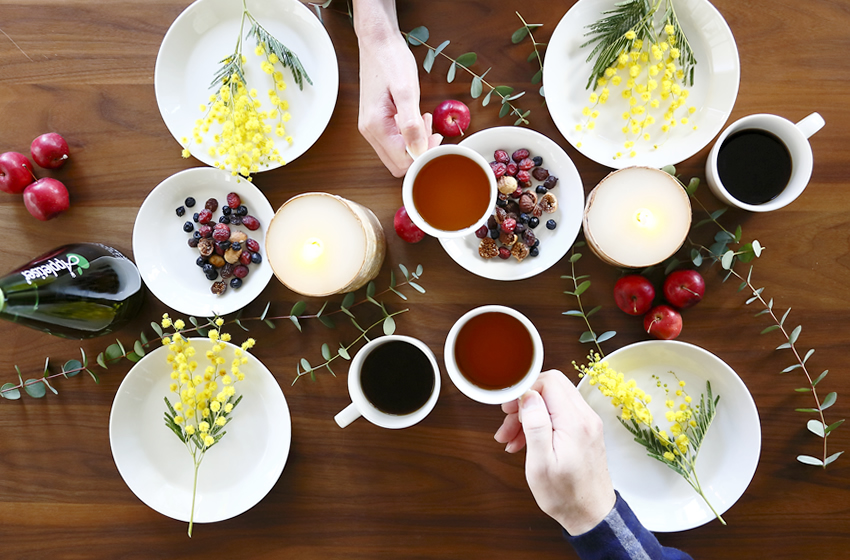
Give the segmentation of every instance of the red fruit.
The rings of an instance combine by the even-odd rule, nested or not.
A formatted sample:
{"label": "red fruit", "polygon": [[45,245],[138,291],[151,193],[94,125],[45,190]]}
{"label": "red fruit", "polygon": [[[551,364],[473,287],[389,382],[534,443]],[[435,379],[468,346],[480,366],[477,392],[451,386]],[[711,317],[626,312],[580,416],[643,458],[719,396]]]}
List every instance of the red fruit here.
{"label": "red fruit", "polygon": [[226,241],[230,238],[231,232],[230,228],[227,224],[221,223],[217,223],[213,229],[212,236],[215,241],[221,242]]}
{"label": "red fruit", "polygon": [[394,218],[394,227],[397,234],[400,238],[409,243],[416,243],[422,240],[425,236],[425,232],[412,222],[404,206],[402,206],[396,211]]}
{"label": "red fruit", "polygon": [[215,212],[218,208],[218,201],[214,198],[209,198],[205,203],[205,204],[204,208],[210,210],[211,212]]}
{"label": "red fruit", "polygon": [[24,189],[23,196],[24,203],[30,214],[40,220],[45,221],[53,218],[69,208],[69,193],[64,184],[54,178],[42,178],[29,185]]}
{"label": "red fruit", "polygon": [[518,171],[518,167],[516,163],[511,162],[507,164],[506,169],[506,174],[510,176],[516,176],[516,175]]}
{"label": "red fruit", "polygon": [[241,198],[236,192],[232,192],[227,194],[226,198],[226,202],[228,206],[234,209],[238,208],[241,204]]}
{"label": "red fruit", "polygon": [[499,253],[498,255],[500,259],[507,260],[511,255],[510,250],[503,246],[504,247],[499,247]]}
{"label": "red fruit", "polygon": [[501,223],[500,228],[503,232],[512,233],[516,228],[517,223],[515,219],[511,218],[507,218]]}
{"label": "red fruit", "polygon": [[252,231],[257,230],[260,226],[259,221],[254,217],[250,215],[247,215],[242,218],[242,224],[248,229]]}
{"label": "red fruit", "polygon": [[669,306],[661,304],[655,307],[648,312],[644,317],[644,328],[648,334],[660,339],[665,340],[675,339],[681,332],[683,324],[681,315],[676,310]]}
{"label": "red fruit", "polygon": [[233,276],[241,279],[247,276],[249,272],[249,270],[247,266],[241,264],[234,267],[233,272]]}
{"label": "red fruit", "polygon": [[673,272],[667,276],[663,285],[663,292],[666,300],[671,304],[681,309],[684,309],[695,305],[702,300],[705,292],[705,283],[703,277],[695,270],[679,270]]}
{"label": "red fruit", "polygon": [[239,262],[243,265],[249,265],[251,262],[252,257],[252,253],[248,250],[244,250],[240,253],[239,258]]}
{"label": "red fruit", "polygon": [[202,209],[198,214],[198,222],[202,224],[208,224],[212,219],[212,212],[208,209]]}
{"label": "red fruit", "polygon": [[490,162],[490,166],[494,174],[497,179],[504,176],[507,168],[504,163],[496,162]]}
{"label": "red fruit", "polygon": [[58,168],[64,165],[69,156],[69,150],[68,145],[64,138],[57,133],[47,133],[39,136],[31,143],[31,155],[36,164],[44,168],[53,169]]}
{"label": "red fruit", "polygon": [[254,253],[256,253],[260,251],[260,247],[259,242],[252,238],[248,238],[246,241],[246,245],[248,250]]}
{"label": "red fruit", "polygon": [[0,155],[0,190],[8,193],[15,194],[23,192],[26,187],[35,181],[32,171],[33,167],[26,156],[17,152],[7,152]]}
{"label": "red fruit", "polygon": [[533,160],[527,157],[518,162],[518,166],[520,170],[528,171],[535,167]]}
{"label": "red fruit", "polygon": [[202,238],[210,238],[212,235],[212,227],[207,224],[206,224],[199,226],[198,230]]}
{"label": "red fruit", "polygon": [[482,239],[488,236],[489,230],[487,226],[486,225],[482,225],[478,230],[476,230],[475,234],[477,238]]}
{"label": "red fruit", "polygon": [[469,109],[463,102],[456,100],[446,100],[439,104],[433,112],[433,127],[435,131],[445,137],[451,137],[462,136],[464,131],[467,129],[470,123],[470,113]]}
{"label": "red fruit", "polygon": [[519,183],[527,185],[531,183],[531,176],[528,170],[519,170],[516,174],[516,178]]}
{"label": "red fruit", "polygon": [[518,149],[513,153],[511,157],[513,161],[518,163],[524,159],[528,158],[530,154],[527,149]]}
{"label": "red fruit", "polygon": [[510,158],[505,150],[496,150],[494,153],[494,160],[499,163],[509,164]]}
{"label": "red fruit", "polygon": [[620,309],[628,314],[636,316],[645,314],[651,308],[655,295],[655,290],[651,282],[644,277],[638,274],[621,277],[614,286],[614,296],[615,302]]}

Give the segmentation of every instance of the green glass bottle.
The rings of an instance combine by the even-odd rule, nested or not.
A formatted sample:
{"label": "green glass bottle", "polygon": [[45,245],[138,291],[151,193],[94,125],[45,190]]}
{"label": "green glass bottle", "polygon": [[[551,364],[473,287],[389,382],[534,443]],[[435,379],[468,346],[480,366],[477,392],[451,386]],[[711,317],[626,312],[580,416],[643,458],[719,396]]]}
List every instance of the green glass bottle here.
{"label": "green glass bottle", "polygon": [[0,317],[33,328],[61,337],[80,339],[101,336],[120,328],[135,316],[143,303],[144,293],[141,277],[135,264],[118,251],[105,245],[92,243],[77,243],[63,246],[38,257],[0,279]]}

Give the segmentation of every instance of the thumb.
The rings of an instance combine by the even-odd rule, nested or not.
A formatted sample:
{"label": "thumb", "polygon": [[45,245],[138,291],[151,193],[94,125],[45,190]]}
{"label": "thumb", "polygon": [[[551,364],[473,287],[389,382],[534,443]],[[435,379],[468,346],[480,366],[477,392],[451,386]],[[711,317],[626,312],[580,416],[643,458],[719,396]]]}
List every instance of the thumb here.
{"label": "thumb", "polygon": [[538,392],[530,390],[521,397],[520,408],[520,417],[527,445],[527,460],[547,461],[553,452],[553,428],[548,409],[542,397]]}
{"label": "thumb", "polygon": [[396,124],[405,143],[410,152],[416,157],[428,149],[428,134],[423,117],[419,114],[418,100],[405,96],[401,99],[396,99],[396,107],[397,113],[395,116]]}

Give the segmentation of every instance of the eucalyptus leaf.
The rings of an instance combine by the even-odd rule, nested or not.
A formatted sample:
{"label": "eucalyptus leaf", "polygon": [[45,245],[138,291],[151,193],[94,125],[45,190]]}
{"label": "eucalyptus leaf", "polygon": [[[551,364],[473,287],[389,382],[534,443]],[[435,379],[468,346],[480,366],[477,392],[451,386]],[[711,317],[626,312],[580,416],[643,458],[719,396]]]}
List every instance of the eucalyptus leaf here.
{"label": "eucalyptus leaf", "polygon": [[815,457],[810,456],[806,455],[800,455],[796,457],[798,461],[804,464],[815,466],[823,466],[823,461]]}
{"label": "eucalyptus leaf", "polygon": [[[306,308],[306,304],[303,300],[295,303],[292,307],[290,311],[290,315],[295,317],[299,317],[305,312]],[[262,318],[265,319],[265,316]]]}
{"label": "eucalyptus leaf", "polygon": [[735,255],[733,251],[730,250],[725,253],[721,259],[721,266],[726,270],[731,269],[733,261]]}
{"label": "eucalyptus leaf", "polygon": [[824,430],[826,435],[827,435],[831,432],[836,429],[846,420],[842,419],[830,425]]}
{"label": "eucalyptus leaf", "polygon": [[62,371],[66,377],[71,377],[76,375],[83,369],[83,365],[80,361],[74,360],[68,360],[62,367]]}
{"label": "eucalyptus leaf", "polygon": [[145,352],[143,344],[138,340],[137,339],[134,343],[134,351],[139,357],[144,356],[146,352]]}
{"label": "eucalyptus leaf", "polygon": [[844,451],[841,451],[828,456],[824,464],[824,466],[828,465],[835,461],[838,457],[844,453]]}
{"label": "eucalyptus leaf", "polygon": [[589,317],[593,315],[603,308],[602,307],[601,305],[598,305],[586,313],[586,317]]}
{"label": "eucalyptus leaf", "polygon": [[428,41],[429,35],[429,30],[424,26],[420,26],[415,28],[408,33],[408,41],[411,45],[416,46],[423,44]]}
{"label": "eucalyptus leaf", "polygon": [[576,297],[580,296],[583,293],[591,286],[591,282],[590,280],[586,280],[580,284],[579,285],[576,289],[575,294]]}
{"label": "eucalyptus leaf", "polygon": [[423,69],[428,73],[430,73],[433,67],[436,57],[436,53],[432,50],[428,50],[425,56],[423,63]]}
{"label": "eucalyptus leaf", "polygon": [[346,309],[351,307],[355,301],[355,294],[352,292],[350,292],[345,295],[341,304],[340,303],[341,308],[346,308]]}
{"label": "eucalyptus leaf", "polygon": [[470,90],[470,94],[472,98],[477,99],[482,93],[483,89],[482,80],[479,76],[475,76],[471,83]]}
{"label": "eucalyptus leaf", "polygon": [[346,360],[350,360],[351,359],[350,355],[348,351],[345,347],[341,346],[338,350],[338,355],[344,359]]}
{"label": "eucalyptus leaf", "polygon": [[417,278],[421,277],[424,271],[424,269],[423,265],[419,264],[418,264],[415,270],[414,274],[416,278]]}
{"label": "eucalyptus leaf", "polygon": [[763,248],[758,241],[759,240],[753,240],[752,244],[753,251],[756,257],[760,257],[762,252]]}
{"label": "eucalyptus leaf", "polygon": [[801,325],[796,326],[789,337],[789,342],[793,345],[797,340],[800,334],[802,329]]}
{"label": "eucalyptus leaf", "polygon": [[301,358],[300,361],[301,368],[306,372],[309,372],[313,370],[312,366],[310,364],[305,358]]}
{"label": "eucalyptus leaf", "polygon": [[439,55],[450,43],[450,41],[449,40],[445,40],[439,45],[434,50],[435,55]]}
{"label": "eucalyptus leaf", "polygon": [[531,80],[532,85],[533,84],[537,84],[541,82],[543,73],[542,69],[539,69],[534,75]]}
{"label": "eucalyptus leaf", "polygon": [[448,83],[452,83],[454,81],[456,74],[456,70],[457,66],[453,61],[452,63],[449,67],[446,78]]}
{"label": "eucalyptus leaf", "polygon": [[17,400],[21,398],[20,392],[13,383],[6,383],[0,387],[0,396],[9,400]]}
{"label": "eucalyptus leaf", "polygon": [[570,256],[569,261],[570,263],[574,263],[578,261],[582,256],[582,254],[580,253],[575,253]]}
{"label": "eucalyptus leaf", "polygon": [[825,410],[830,407],[836,402],[837,398],[837,392],[831,392],[827,394],[820,406],[821,411]]}
{"label": "eucalyptus leaf", "polygon": [[457,57],[455,61],[458,65],[468,68],[472,66],[477,60],[477,54],[474,52],[467,52]]}
{"label": "eucalyptus leaf", "polygon": [[151,326],[154,331],[161,338],[163,334],[163,331],[160,325],[161,324],[159,324],[155,322],[151,322]]}
{"label": "eucalyptus leaf", "polygon": [[570,310],[562,313],[564,315],[578,317],[585,318],[585,314],[578,310]]}
{"label": "eucalyptus leaf", "polygon": [[826,377],[828,373],[828,370],[824,370],[812,383],[813,386],[817,385],[820,381]]}
{"label": "eucalyptus leaf", "polygon": [[616,331],[607,331],[598,336],[596,342],[599,343],[606,341],[612,338],[616,335]]}
{"label": "eucalyptus leaf", "polygon": [[579,338],[579,342],[584,343],[594,342],[596,339],[596,337],[593,332],[589,331],[586,331],[581,334]]}
{"label": "eucalyptus leaf", "polygon": [[303,332],[302,329],[301,325],[297,316],[293,315],[290,315],[289,318],[291,322],[292,322],[299,332]]}
{"label": "eucalyptus leaf", "polygon": [[318,317],[318,319],[322,324],[328,328],[332,329],[335,328],[335,324],[332,318],[331,317],[322,315]]}
{"label": "eucalyptus leaf", "polygon": [[[411,276],[409,271],[407,267],[399,262],[398,266],[406,280],[409,281]],[[353,295],[352,297],[352,302],[353,300]]]}
{"label": "eucalyptus leaf", "polygon": [[417,291],[424,294],[426,292],[424,288],[418,284],[411,281],[410,283],[409,281],[409,285]]}
{"label": "eucalyptus leaf", "polygon": [[387,316],[383,323],[383,330],[384,334],[388,336],[393,334],[396,329],[396,324],[392,316]]}
{"label": "eucalyptus leaf", "polygon": [[330,360],[331,358],[330,349],[327,343],[324,343],[321,347],[321,351],[322,357],[326,360]]}
{"label": "eucalyptus leaf", "polygon": [[825,437],[824,425],[821,421],[814,419],[810,419],[807,423],[807,427],[809,431],[822,438]]}
{"label": "eucalyptus leaf", "polygon": [[512,44],[519,44],[528,34],[530,30],[526,27],[521,27],[514,32],[511,37]]}
{"label": "eucalyptus leaf", "polygon": [[38,380],[34,379],[28,379],[24,384],[24,389],[28,395],[34,398],[43,398],[46,394],[46,389],[45,385]]}
{"label": "eucalyptus leaf", "polygon": [[490,90],[485,96],[483,100],[482,101],[482,106],[486,106],[489,104],[491,97],[493,93],[493,90]]}
{"label": "eucalyptus leaf", "polygon": [[511,106],[504,102],[500,109],[499,114],[499,118],[503,118],[511,112]]}

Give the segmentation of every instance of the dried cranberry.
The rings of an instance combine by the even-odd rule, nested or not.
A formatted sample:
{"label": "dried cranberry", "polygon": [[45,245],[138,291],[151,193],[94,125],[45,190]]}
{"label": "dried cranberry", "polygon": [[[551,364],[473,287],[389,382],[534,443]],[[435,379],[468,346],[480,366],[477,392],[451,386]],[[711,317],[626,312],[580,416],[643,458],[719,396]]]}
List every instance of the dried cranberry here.
{"label": "dried cranberry", "polygon": [[506,170],[505,174],[511,176],[516,176],[518,169],[518,167],[516,163],[510,162],[512,163],[507,164],[506,166]]}
{"label": "dried cranberry", "polygon": [[233,276],[233,272],[236,265],[229,263],[225,263],[220,269],[220,274],[223,279],[227,279]]}
{"label": "dried cranberry", "polygon": [[253,255],[250,251],[244,250],[239,254],[239,262],[243,265],[249,265],[252,261],[252,255]]}
{"label": "dried cranberry", "polygon": [[212,227],[206,224],[199,226],[198,231],[202,238],[207,238],[211,237],[212,233]]}
{"label": "dried cranberry", "polygon": [[535,167],[533,160],[527,157],[518,162],[518,166],[520,170],[528,171]]}
{"label": "dried cranberry", "polygon": [[226,241],[230,238],[231,232],[229,225],[222,223],[217,223],[214,228],[212,235],[213,239],[219,242]]}
{"label": "dried cranberry", "polygon": [[513,161],[518,163],[524,159],[529,157],[529,151],[526,149],[518,149],[512,154],[511,158]]}
{"label": "dried cranberry", "polygon": [[475,231],[475,234],[477,238],[481,239],[486,238],[489,232],[489,228],[487,226],[487,225],[483,225]]}
{"label": "dried cranberry", "polygon": [[251,238],[248,238],[246,242],[246,246],[249,251],[256,253],[260,251],[260,247],[259,243],[255,240]]}
{"label": "dried cranberry", "polygon": [[212,218],[212,212],[207,209],[202,209],[198,214],[198,222],[202,224],[206,224],[210,222]]}
{"label": "dried cranberry", "polygon": [[227,194],[226,199],[227,205],[232,209],[238,208],[241,204],[241,199],[239,195],[233,192]]}
{"label": "dried cranberry", "polygon": [[252,231],[257,230],[260,226],[259,221],[254,217],[250,215],[245,215],[242,219],[242,224],[247,228]]}
{"label": "dried cranberry", "polygon": [[497,179],[505,175],[507,167],[504,163],[496,162],[490,162],[490,166],[494,174]]}
{"label": "dried cranberry", "polygon": [[210,210],[211,212],[215,212],[218,208],[218,201],[214,198],[209,198],[205,203],[204,208]]}
{"label": "dried cranberry", "polygon": [[503,232],[512,233],[516,229],[517,223],[515,219],[511,218],[506,218],[501,224],[500,226]]}
{"label": "dried cranberry", "polygon": [[506,164],[510,162],[510,158],[505,150],[496,150],[494,153],[494,160],[499,163],[502,163]]}
{"label": "dried cranberry", "polygon": [[236,266],[233,270],[233,275],[238,278],[243,278],[247,276],[249,272],[248,267],[240,264]]}
{"label": "dried cranberry", "polygon": [[513,199],[518,199],[522,196],[523,192],[522,188],[518,187],[514,192],[509,195]]}
{"label": "dried cranberry", "polygon": [[504,246],[499,248],[499,258],[503,259],[504,260],[508,259],[511,255],[510,251],[506,246],[505,248]]}
{"label": "dried cranberry", "polygon": [[216,254],[222,256],[226,253],[226,248],[222,246],[221,242],[216,242],[214,248]]}
{"label": "dried cranberry", "polygon": [[516,178],[519,183],[525,185],[529,185],[531,181],[531,177],[530,173],[526,170],[521,170],[516,173]]}

